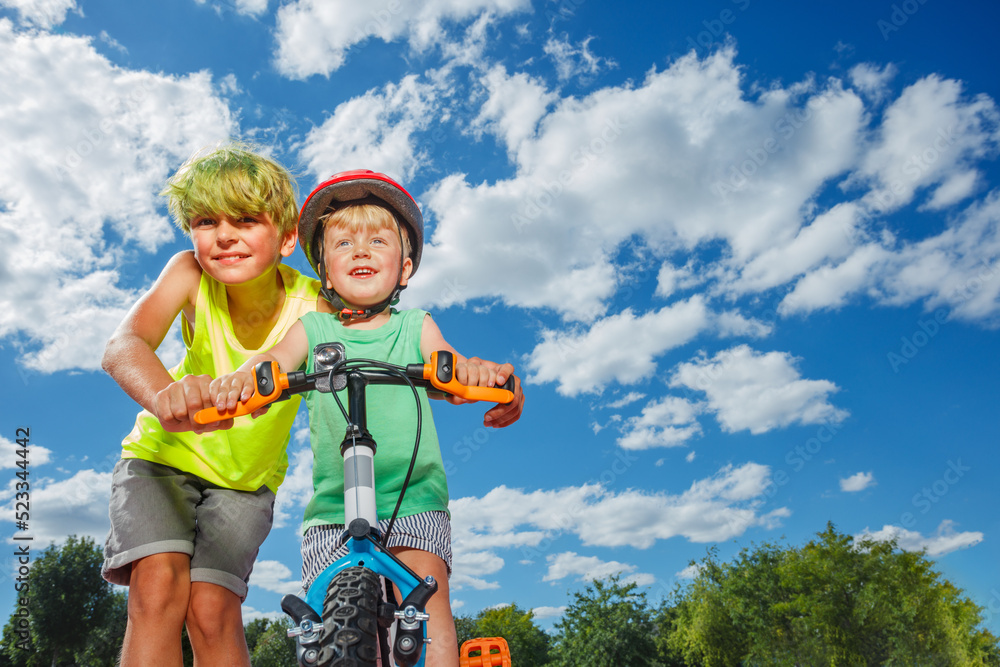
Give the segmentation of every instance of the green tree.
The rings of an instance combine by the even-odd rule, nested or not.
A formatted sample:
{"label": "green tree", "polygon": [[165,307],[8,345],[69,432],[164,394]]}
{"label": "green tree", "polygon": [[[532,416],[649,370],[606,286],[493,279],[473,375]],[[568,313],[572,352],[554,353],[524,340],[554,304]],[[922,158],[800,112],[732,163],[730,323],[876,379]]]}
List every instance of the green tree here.
{"label": "green tree", "polygon": [[997,639],[980,627],[983,611],[933,569],[933,562],[922,553],[900,551],[893,541],[855,540],[829,526],[801,549],[766,544],[743,550],[730,564],[719,563],[714,550],[701,562],[697,578],[676,596],[676,605],[662,617],[661,649],[703,666],[742,665],[999,665]]}
{"label": "green tree", "polygon": [[[77,665],[112,666],[116,664],[127,618],[125,595],[118,592],[101,578],[102,552],[91,539],[70,536],[62,546],[51,545],[32,563],[27,579],[27,587],[18,593],[19,601],[4,630],[1,651],[5,664],[33,667],[37,665]],[[26,628],[20,615],[22,608],[28,610]],[[19,605],[22,598],[27,604]]]}
{"label": "green tree", "polygon": [[460,645],[469,639],[480,637],[504,637],[509,647],[512,665],[520,667],[538,667],[549,664],[549,636],[535,624],[533,613],[520,608],[515,604],[501,607],[483,610],[473,619],[458,617],[456,621],[456,628],[459,632]]}
{"label": "green tree", "polygon": [[455,615],[454,620],[455,622],[458,644],[460,648],[465,641],[479,637],[475,617],[466,615]]}
{"label": "green tree", "polygon": [[605,581],[595,581],[582,592],[574,592],[574,601],[557,624],[553,650],[554,658],[551,664],[560,667],[574,667],[584,664],[594,667],[638,667],[659,665],[654,638],[656,628],[653,611],[647,603],[644,593],[638,592],[636,583],[623,584],[617,575]]}
{"label": "green tree", "polygon": [[267,629],[271,622],[269,618],[258,618],[253,620],[249,623],[245,624],[244,628],[248,651],[252,654],[256,645],[260,638]]}
{"label": "green tree", "polygon": [[277,620],[258,619],[247,626],[247,639],[251,654],[251,661],[254,667],[285,667],[296,664],[296,640],[287,636],[287,632],[291,627],[291,621],[285,617]]}
{"label": "green tree", "polygon": [[[678,608],[670,604],[669,600],[665,600],[656,612],[654,619],[656,627],[654,631],[654,642],[656,646],[658,661],[664,667],[689,667],[689,663],[685,659],[682,651],[673,646],[669,643],[678,615]],[[676,589],[674,595],[678,595]]]}

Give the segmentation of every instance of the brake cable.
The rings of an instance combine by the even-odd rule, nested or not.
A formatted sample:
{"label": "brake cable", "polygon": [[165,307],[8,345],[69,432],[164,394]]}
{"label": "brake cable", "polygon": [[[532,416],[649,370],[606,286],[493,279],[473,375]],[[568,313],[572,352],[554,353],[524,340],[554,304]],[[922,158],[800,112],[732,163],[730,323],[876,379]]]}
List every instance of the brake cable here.
{"label": "brake cable", "polygon": [[[343,373],[352,370],[362,370],[367,367],[382,370],[403,379],[410,388],[415,399],[416,417],[416,430],[413,451],[407,472],[404,478],[396,504],[386,529],[381,538],[382,545],[386,546],[414,470],[418,454],[422,430],[422,408],[418,391],[411,378],[397,366],[371,359],[353,359],[332,368],[330,372],[331,379],[336,371],[341,368]],[[337,392],[332,391],[334,398],[349,427],[354,425]]]}

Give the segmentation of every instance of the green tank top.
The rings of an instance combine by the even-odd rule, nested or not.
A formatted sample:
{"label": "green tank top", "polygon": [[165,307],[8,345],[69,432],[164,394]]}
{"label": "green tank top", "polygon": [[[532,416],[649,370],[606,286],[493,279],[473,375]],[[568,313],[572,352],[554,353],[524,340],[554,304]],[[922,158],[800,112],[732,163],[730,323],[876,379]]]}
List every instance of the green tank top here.
{"label": "green tank top", "polygon": [[[377,443],[375,459],[376,498],[379,520],[390,518],[397,501],[412,455],[415,438],[416,402],[409,387],[369,386],[366,391],[369,431]],[[421,310],[393,311],[388,322],[378,329],[364,330],[345,328],[336,316],[315,312],[301,317],[309,342],[308,372],[314,371],[313,349],[317,344],[338,341],[344,343],[348,359],[371,359],[402,365],[423,362],[420,347],[422,327],[427,313]],[[329,393],[309,392],[306,397],[313,454],[313,495],[306,508],[303,527],[344,523],[343,459],[340,453],[340,445],[346,431],[346,422],[333,397]],[[398,516],[406,516],[433,510],[448,511],[448,489],[436,431],[425,389],[418,389],[422,414],[421,439],[416,463]],[[345,389],[338,394],[346,407],[347,398]]]}
{"label": "green tank top", "polygon": [[[290,432],[300,401],[299,395],[288,400],[274,403],[265,415],[255,420],[249,416],[237,417],[232,429],[203,434],[166,432],[152,414],[144,410],[138,416],[133,430],[123,441],[123,458],[138,458],[183,470],[221,487],[254,492],[264,485],[275,492],[284,478],[288,464],[286,449]],[[271,348],[304,313],[316,311],[319,283],[284,265],[278,265],[286,295],[279,319],[259,349],[245,349],[236,337],[230,320],[225,286],[203,273],[199,287],[194,326],[183,318],[183,336],[187,351],[181,363],[168,372],[175,380],[185,376],[206,374],[214,378],[234,371],[248,359]]]}

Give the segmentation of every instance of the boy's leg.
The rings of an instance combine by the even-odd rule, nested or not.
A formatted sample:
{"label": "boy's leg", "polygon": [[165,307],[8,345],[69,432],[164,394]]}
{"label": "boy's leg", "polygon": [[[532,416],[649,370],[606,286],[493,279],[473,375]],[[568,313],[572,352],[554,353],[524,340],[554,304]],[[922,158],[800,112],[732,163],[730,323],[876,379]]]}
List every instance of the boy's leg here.
{"label": "boy's leg", "polygon": [[191,593],[187,613],[188,634],[195,657],[195,667],[235,666],[249,667],[250,661],[242,618],[240,597],[225,587],[209,583],[196,581],[191,584]]}
{"label": "boy's leg", "polygon": [[270,530],[275,496],[266,486],[253,493],[212,487],[204,490],[203,499],[197,510],[198,531],[195,540],[195,551],[191,561],[191,595],[186,621],[197,666],[206,667],[238,665],[249,667],[249,656],[242,619],[241,605],[247,594],[247,584],[260,546]]}
{"label": "boy's leg", "polygon": [[189,483],[189,477],[174,469],[138,459],[126,459],[118,462],[113,473],[109,512],[111,527],[105,547],[105,561],[101,571],[105,579],[115,584],[129,586],[128,617],[121,664],[125,667],[144,666],[152,664],[181,665],[181,633],[188,607],[190,590],[190,563],[195,531],[195,509],[201,493]]}
{"label": "boy's leg", "polygon": [[132,564],[128,602],[128,619],[122,652],[121,667],[144,667],[148,665],[183,665],[180,637],[188,607],[190,586],[189,575],[190,556],[183,553],[170,552],[156,554],[137,560]]}
{"label": "boy's leg", "polygon": [[[457,644],[457,635],[451,609],[447,566],[444,560],[437,555],[417,549],[405,547],[394,547],[389,550],[422,578],[429,575],[434,577],[438,584],[438,590],[425,606],[430,618],[427,624],[427,636],[433,641],[427,647],[425,664],[434,667],[459,667],[459,648]],[[396,588],[397,599],[401,599],[400,591]]]}

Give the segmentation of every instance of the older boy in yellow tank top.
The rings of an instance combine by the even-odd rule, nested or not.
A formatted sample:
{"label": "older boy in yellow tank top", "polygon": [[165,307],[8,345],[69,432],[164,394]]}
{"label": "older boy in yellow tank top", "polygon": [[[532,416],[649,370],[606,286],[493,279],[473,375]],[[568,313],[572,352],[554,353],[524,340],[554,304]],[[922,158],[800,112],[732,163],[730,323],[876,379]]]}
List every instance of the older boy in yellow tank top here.
{"label": "older boy in yellow tank top", "polygon": [[[189,159],[164,189],[175,221],[190,236],[194,249],[174,255],[150,290],[132,307],[107,345],[103,367],[144,409],[123,445],[123,455],[114,472],[110,510],[112,526],[105,549],[104,578],[130,587],[127,625],[121,665],[182,665],[181,629],[186,624],[197,664],[250,666],[240,609],[256,554],[271,525],[274,494],[287,469],[286,445],[299,400],[285,402],[253,422],[234,426],[232,419],[206,428],[192,423],[191,416],[205,404],[210,378],[235,370],[247,359],[275,344],[301,315],[318,307],[318,283],[280,264],[295,249],[297,213],[292,180],[281,166],[236,145]],[[186,356],[177,367],[167,370],[155,353],[177,315],[181,313]]]}

